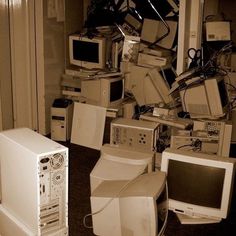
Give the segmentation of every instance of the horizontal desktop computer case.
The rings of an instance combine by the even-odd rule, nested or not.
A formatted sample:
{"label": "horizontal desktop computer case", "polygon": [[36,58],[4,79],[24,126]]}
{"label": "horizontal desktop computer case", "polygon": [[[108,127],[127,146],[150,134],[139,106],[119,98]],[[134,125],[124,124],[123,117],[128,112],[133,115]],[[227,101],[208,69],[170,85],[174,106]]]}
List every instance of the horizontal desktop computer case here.
{"label": "horizontal desktop computer case", "polygon": [[20,128],[0,132],[0,175],[1,193],[0,216],[0,235],[5,236],[20,235],[18,236],[33,235],[40,235],[61,236],[68,235],[68,148],[37,133],[27,128]]}

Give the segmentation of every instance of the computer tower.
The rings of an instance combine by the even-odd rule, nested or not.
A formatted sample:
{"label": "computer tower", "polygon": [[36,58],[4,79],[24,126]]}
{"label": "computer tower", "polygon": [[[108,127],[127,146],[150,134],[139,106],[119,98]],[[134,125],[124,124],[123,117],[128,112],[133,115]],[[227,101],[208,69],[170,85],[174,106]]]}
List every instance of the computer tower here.
{"label": "computer tower", "polygon": [[21,235],[42,235],[59,236],[68,235],[68,148],[37,133],[27,128],[20,128],[0,132],[0,168],[1,194],[0,217],[0,235],[4,236]]}
{"label": "computer tower", "polygon": [[53,106],[51,108],[51,139],[55,140],[56,141],[66,141],[70,139],[71,134],[71,130],[73,113],[73,104],[71,100],[65,99],[56,99],[54,102]]}

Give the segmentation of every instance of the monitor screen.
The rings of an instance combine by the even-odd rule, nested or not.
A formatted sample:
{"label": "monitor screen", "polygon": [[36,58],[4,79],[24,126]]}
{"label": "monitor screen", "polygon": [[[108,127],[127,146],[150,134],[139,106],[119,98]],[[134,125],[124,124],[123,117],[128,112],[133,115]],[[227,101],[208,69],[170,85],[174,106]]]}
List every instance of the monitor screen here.
{"label": "monitor screen", "polygon": [[177,75],[173,68],[171,67],[167,67],[165,68],[164,68],[161,70],[160,71],[161,76],[165,79],[169,86],[170,89],[173,83],[174,83],[177,76]]}
{"label": "monitor screen", "polygon": [[122,98],[123,94],[123,81],[121,80],[116,80],[118,81],[111,82],[110,85],[110,102],[113,102]]}
{"label": "monitor screen", "polygon": [[87,69],[104,69],[106,64],[106,39],[102,37],[100,37],[88,38],[87,36],[83,36],[78,34],[74,34],[69,36],[69,54],[70,64],[78,66]]}
{"label": "monitor screen", "polygon": [[214,119],[224,117],[228,111],[228,106],[229,102],[228,95],[225,85],[224,78],[223,76],[217,76],[213,77],[206,78],[204,81],[200,81],[200,77],[192,78],[196,81],[199,81],[199,83],[193,82],[193,86],[191,83],[184,88],[180,92],[180,96],[184,111],[188,112],[191,118],[203,118]]}
{"label": "monitor screen", "polygon": [[229,101],[227,91],[224,80],[223,79],[218,82],[218,86],[220,97],[221,103],[223,108],[224,107],[229,103]]}
{"label": "monitor screen", "polygon": [[123,78],[120,76],[113,76],[115,77],[110,76],[112,77],[107,77],[96,79],[83,80],[81,83],[81,94],[86,100],[86,102],[95,105],[97,105],[105,107],[114,107],[118,106],[122,102],[124,94],[123,83]]}
{"label": "monitor screen", "polygon": [[84,41],[74,40],[73,43],[73,58],[76,60],[99,63],[99,47],[98,43],[94,42],[88,42]]}
{"label": "monitor screen", "polygon": [[[151,81],[158,94],[160,95],[162,102],[168,104],[173,102],[173,98],[169,93],[171,86],[171,84],[175,81],[176,75],[171,65],[166,65],[166,66],[154,68],[153,68],[147,72]],[[149,91],[146,92],[149,93]]]}
{"label": "monitor screen", "polygon": [[225,174],[225,169],[221,168],[213,168],[209,166],[199,165],[174,160],[170,160],[168,167],[168,173],[169,173],[167,178],[169,190],[169,197],[176,200],[192,204],[205,206],[207,207],[220,208],[221,204],[223,187]]}

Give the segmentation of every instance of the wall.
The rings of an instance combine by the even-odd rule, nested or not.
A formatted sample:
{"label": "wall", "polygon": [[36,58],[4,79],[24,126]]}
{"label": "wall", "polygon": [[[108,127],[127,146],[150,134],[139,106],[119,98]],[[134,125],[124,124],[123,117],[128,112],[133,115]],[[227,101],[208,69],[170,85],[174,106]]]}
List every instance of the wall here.
{"label": "wall", "polygon": [[10,36],[8,5],[8,1],[6,0],[2,0],[0,6],[0,62],[0,130],[4,129],[8,129],[13,127],[13,117],[12,96],[11,72],[10,47]]}
{"label": "wall", "polygon": [[231,20],[231,21],[232,39],[235,44],[236,42],[236,9],[236,4],[235,0],[219,0],[219,13],[223,13],[225,15],[226,19],[227,20]]}
{"label": "wall", "polygon": [[67,67],[69,66],[69,62],[68,43],[68,37],[69,35],[79,31],[83,28],[84,19],[84,15],[83,13],[84,9],[84,5],[88,4],[86,3],[87,1],[85,0],[85,4],[83,0],[66,0],[65,3],[65,28],[65,66]]}
{"label": "wall", "polygon": [[64,29],[64,21],[59,19],[60,18],[54,17],[50,18],[48,15],[48,8],[47,1],[44,0],[43,9],[43,27],[44,43],[43,41],[44,47],[44,79],[45,85],[44,83],[45,97],[45,126],[46,134],[50,133],[50,109],[52,105],[55,98],[61,97],[61,89],[60,84],[61,76],[64,72],[65,54]]}
{"label": "wall", "polygon": [[36,1],[36,44],[37,66],[37,76],[38,98],[38,110],[39,132],[45,135],[50,134],[50,109],[55,98],[61,97],[61,88],[60,86],[61,76],[64,72],[66,61],[68,61],[68,35],[80,29],[83,22],[83,4],[82,0],[64,0],[64,9],[61,13],[63,17],[58,17],[48,12],[49,9],[48,0],[44,0],[42,1]]}

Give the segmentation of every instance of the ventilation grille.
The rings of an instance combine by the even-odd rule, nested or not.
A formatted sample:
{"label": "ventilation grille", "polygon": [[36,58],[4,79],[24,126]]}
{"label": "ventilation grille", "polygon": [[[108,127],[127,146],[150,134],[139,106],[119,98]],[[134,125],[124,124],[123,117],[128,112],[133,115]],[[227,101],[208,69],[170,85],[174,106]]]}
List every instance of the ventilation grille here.
{"label": "ventilation grille", "polygon": [[61,153],[57,153],[53,155],[50,162],[51,166],[53,169],[57,169],[61,167],[63,165],[64,161],[64,157]]}
{"label": "ventilation grille", "polygon": [[197,114],[206,115],[210,115],[209,109],[208,106],[203,104],[204,105],[200,104],[188,104],[188,112],[191,114]]}
{"label": "ventilation grille", "polygon": [[64,179],[64,172],[62,171],[58,171],[53,174],[52,181],[54,185],[61,185],[59,184],[63,183]]}

